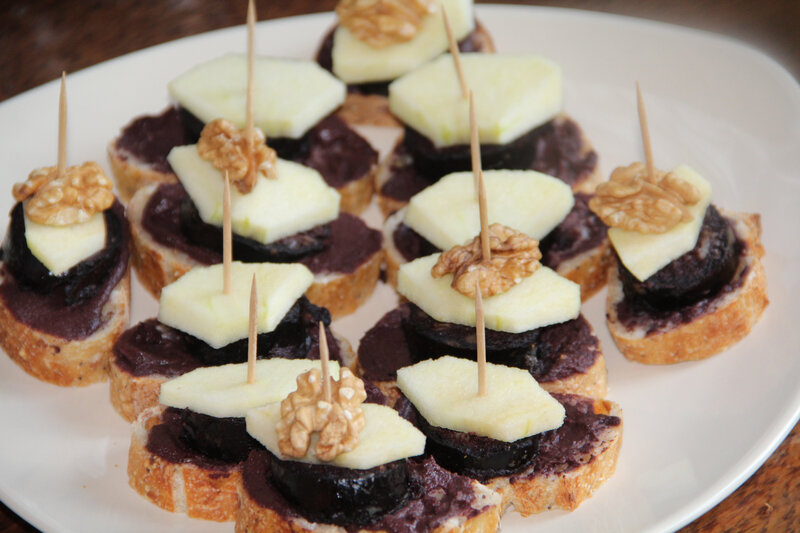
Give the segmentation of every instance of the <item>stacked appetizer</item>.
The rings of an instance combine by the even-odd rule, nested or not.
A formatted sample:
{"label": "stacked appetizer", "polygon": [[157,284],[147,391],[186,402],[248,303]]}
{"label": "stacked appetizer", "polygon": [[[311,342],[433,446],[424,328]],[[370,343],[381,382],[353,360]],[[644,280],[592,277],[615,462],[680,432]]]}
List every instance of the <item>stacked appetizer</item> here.
{"label": "stacked appetizer", "polygon": [[[483,169],[532,169],[557,177],[579,192],[592,192],[598,179],[597,157],[576,123],[563,114],[563,102],[561,69],[549,60],[533,55],[460,54],[460,63],[464,82],[473,92],[478,105],[477,119]],[[377,189],[379,205],[386,215],[403,207],[410,198],[448,173],[469,170],[472,165],[469,146],[470,134],[466,97],[450,55],[444,55],[393,82],[388,90],[391,110],[405,125],[404,135],[379,170]]]}
{"label": "stacked appetizer", "polygon": [[389,82],[417,68],[441,54],[448,48],[448,37],[444,24],[444,16],[449,20],[452,35],[462,52],[494,52],[494,46],[488,33],[474,18],[472,0],[411,0],[400,2],[393,0],[379,0],[368,2],[353,0],[341,0],[336,7],[338,23],[323,39],[316,57],[318,63],[347,84],[348,98],[339,114],[349,123],[388,126],[396,126],[397,122],[388,109],[387,96]]}
{"label": "stacked appetizer", "polygon": [[113,343],[127,325],[130,299],[129,252],[129,231],[123,208],[112,193],[112,184],[97,163],[89,162],[66,168],[65,147],[66,111],[65,80],[62,76],[58,166],[40,168],[33,171],[25,182],[14,185],[13,194],[16,203],[10,212],[10,224],[0,252],[0,347],[24,370],[38,379],[62,386],[86,385],[107,379],[108,360]]}
{"label": "stacked appetizer", "polygon": [[[311,61],[259,57],[254,60],[255,89],[253,107],[255,125],[265,134],[280,157],[317,169],[328,184],[340,192],[342,211],[358,214],[368,205],[372,195],[377,153],[363,138],[333,113],[345,99],[345,88],[343,84]],[[158,115],[138,117],[125,127],[108,148],[109,159],[123,198],[127,200],[138,190],[150,184],[174,183],[179,180],[167,156],[172,148],[197,142],[204,126],[217,119],[226,118],[241,130],[246,124],[247,58],[244,54],[230,54],[199,65],[170,81],[169,91],[176,104]]]}
{"label": "stacked appetizer", "polygon": [[[233,302],[246,302],[250,278],[255,274],[259,285],[258,358],[279,357],[290,359],[319,358],[318,322],[330,325],[330,315],[326,309],[314,305],[303,295],[313,281],[313,274],[301,264],[258,264],[233,262],[232,267],[232,292],[223,295],[223,265],[196,268],[163,290],[161,297],[158,318],[145,320],[122,334],[114,346],[110,367],[111,383],[110,394],[112,406],[127,420],[132,421],[143,411],[158,404],[159,390],[162,383],[197,368],[244,362],[248,352],[246,307]],[[347,366],[354,365],[354,355],[348,341],[328,330],[327,338],[332,360]]]}

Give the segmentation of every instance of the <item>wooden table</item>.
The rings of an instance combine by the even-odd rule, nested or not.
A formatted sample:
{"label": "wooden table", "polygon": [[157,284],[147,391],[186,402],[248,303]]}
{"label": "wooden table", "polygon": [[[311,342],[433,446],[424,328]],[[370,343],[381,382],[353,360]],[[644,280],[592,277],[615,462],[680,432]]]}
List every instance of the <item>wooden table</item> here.
{"label": "wooden table", "polygon": [[[205,0],[190,2],[158,0],[119,0],[112,2],[64,2],[60,0],[4,0],[0,5],[0,101],[58,77],[62,69],[71,72],[129,52],[189,35],[243,23],[244,2]],[[679,24],[725,34],[749,43],[769,54],[800,80],[800,0],[729,1],[701,0],[605,0],[521,1],[505,0],[497,3],[548,5],[615,13]],[[755,475],[724,501],[680,531],[687,532],[760,531],[788,531],[800,528],[800,433],[798,425]],[[281,1],[259,0],[258,5],[259,20],[331,10],[337,0],[303,0]],[[0,533],[32,532],[36,530],[0,504]]]}

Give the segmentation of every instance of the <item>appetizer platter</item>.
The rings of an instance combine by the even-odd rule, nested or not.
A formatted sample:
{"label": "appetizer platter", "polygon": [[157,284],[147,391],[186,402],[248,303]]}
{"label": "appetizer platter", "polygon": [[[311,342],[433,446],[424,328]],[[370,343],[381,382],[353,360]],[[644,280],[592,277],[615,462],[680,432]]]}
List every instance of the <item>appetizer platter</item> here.
{"label": "appetizer platter", "polygon": [[[624,409],[626,430],[616,474],[594,495],[573,512],[551,511],[527,517],[509,511],[501,521],[503,531],[526,531],[534,527],[544,531],[667,531],[686,523],[726,496],[759,466],[791,428],[800,414],[799,363],[800,336],[792,325],[795,303],[800,296],[800,249],[795,234],[800,181],[796,179],[800,92],[791,77],[770,59],[734,42],[683,29],[630,19],[554,9],[477,6],[477,15],[501,53],[536,53],[555,61],[563,70],[565,100],[570,113],[593,142],[604,177],[615,167],[642,158],[635,111],[634,83],[639,80],[646,92],[654,150],[663,169],[689,163],[712,184],[715,200],[731,210],[761,213],[770,305],[751,335],[720,355],[704,361],[656,368],[627,361],[618,351],[605,326],[604,289],[581,307],[605,350],[609,396]],[[4,357],[0,358],[0,418],[7,429],[0,452],[0,499],[42,531],[231,531],[233,526],[199,521],[157,509],[129,488],[126,472],[130,427],[112,410],[106,385],[69,390],[37,382]],[[163,110],[167,82],[201,59],[239,52],[246,35],[242,26],[164,44],[70,75],[69,161],[97,160],[106,168],[105,145],[131,117]],[[6,190],[51,157],[57,129],[53,104],[57,99],[57,84],[53,82],[0,104],[0,152],[5,163],[0,182]],[[333,24],[332,14],[322,14],[257,24],[258,54],[312,59],[320,40]],[[333,327],[354,346],[379,317],[398,304],[392,287],[380,282],[372,296],[354,314],[333,321]],[[158,304],[133,278],[131,325],[157,314]],[[391,148],[384,129],[361,130],[385,155]],[[381,215],[375,201],[362,216],[372,227],[380,227]],[[12,208],[11,195],[2,195],[0,207]]]}

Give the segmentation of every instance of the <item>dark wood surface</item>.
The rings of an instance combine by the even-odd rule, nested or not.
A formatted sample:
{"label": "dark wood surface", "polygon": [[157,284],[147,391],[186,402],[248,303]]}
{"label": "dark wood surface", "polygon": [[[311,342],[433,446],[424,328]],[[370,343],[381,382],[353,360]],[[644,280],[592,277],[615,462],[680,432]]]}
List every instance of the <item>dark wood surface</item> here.
{"label": "dark wood surface", "polygon": [[[146,47],[194,34],[243,23],[245,1],[217,0],[106,0],[67,2],[63,0],[0,0],[0,101],[58,77],[61,71],[73,72],[105,60]],[[780,62],[796,79],[800,79],[800,0],[571,0],[538,2],[506,0],[500,3],[556,6],[614,13],[668,22],[728,35],[758,48]],[[800,431],[796,425],[792,432],[761,468],[733,494],[681,531],[686,532],[760,531],[800,531]],[[258,0],[259,20],[331,10],[337,0]],[[35,530],[0,503],[0,533],[29,533]]]}

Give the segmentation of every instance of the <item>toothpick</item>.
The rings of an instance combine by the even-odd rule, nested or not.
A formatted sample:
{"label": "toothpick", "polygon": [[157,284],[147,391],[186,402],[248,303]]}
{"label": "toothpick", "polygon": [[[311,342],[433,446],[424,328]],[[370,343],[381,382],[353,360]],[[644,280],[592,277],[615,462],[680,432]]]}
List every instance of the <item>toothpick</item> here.
{"label": "toothpick", "polygon": [[486,356],[485,333],[485,323],[483,307],[479,281],[476,280],[476,293],[475,300],[476,322],[477,344],[478,383],[478,396],[485,396],[487,392],[486,381]]}
{"label": "toothpick", "polygon": [[453,59],[461,88],[463,98],[467,98],[469,92],[465,77],[460,60],[460,54],[457,43],[454,37],[444,5],[441,6],[444,24],[449,44],[450,52]]}
{"label": "toothpick", "polygon": [[655,179],[655,168],[652,153],[652,149],[646,112],[639,83],[636,81],[638,111],[641,133],[644,148],[647,172],[648,180],[654,183]]}
{"label": "toothpick", "polygon": [[61,178],[64,174],[66,167],[66,139],[67,117],[66,82],[66,75],[64,70],[62,72],[60,88],[59,111],[58,146],[57,173],[57,178]]}
{"label": "toothpick", "polygon": [[470,89],[469,94],[470,126],[470,147],[472,168],[474,177],[474,182],[476,194],[479,192],[479,175],[482,171],[481,170],[482,164],[481,160],[480,147],[475,109],[473,92]]}
{"label": "toothpick", "polygon": [[486,193],[481,166],[480,147],[478,136],[477,124],[475,118],[474,100],[472,91],[469,92],[470,110],[470,125],[471,129],[470,144],[472,162],[472,166],[476,190],[478,197],[480,218],[482,255],[483,262],[489,262],[491,259],[491,253],[488,228],[488,210],[486,202]]}
{"label": "toothpick", "polygon": [[254,43],[255,21],[256,18],[254,0],[249,0],[247,16],[247,32],[248,36],[247,45],[248,60],[247,67],[247,85],[246,108],[246,138],[248,143],[250,164],[248,170],[248,180],[253,180],[253,175],[256,171],[255,164],[255,148],[254,113],[253,109],[254,101]]}
{"label": "toothpick", "polygon": [[254,272],[252,279],[250,301],[249,324],[248,357],[247,384],[251,384],[255,382],[255,368],[257,348],[257,306],[258,300],[257,291],[256,276]]}
{"label": "toothpick", "polygon": [[329,353],[326,334],[324,325],[321,320],[319,323],[319,344],[320,358],[322,370],[323,388],[324,397],[326,402],[332,403],[329,370]]}
{"label": "toothpick", "polygon": [[223,267],[224,281],[223,294],[231,294],[232,290],[232,276],[231,272],[232,256],[232,229],[231,214],[230,183],[229,174],[227,169],[224,174],[223,209]]}

